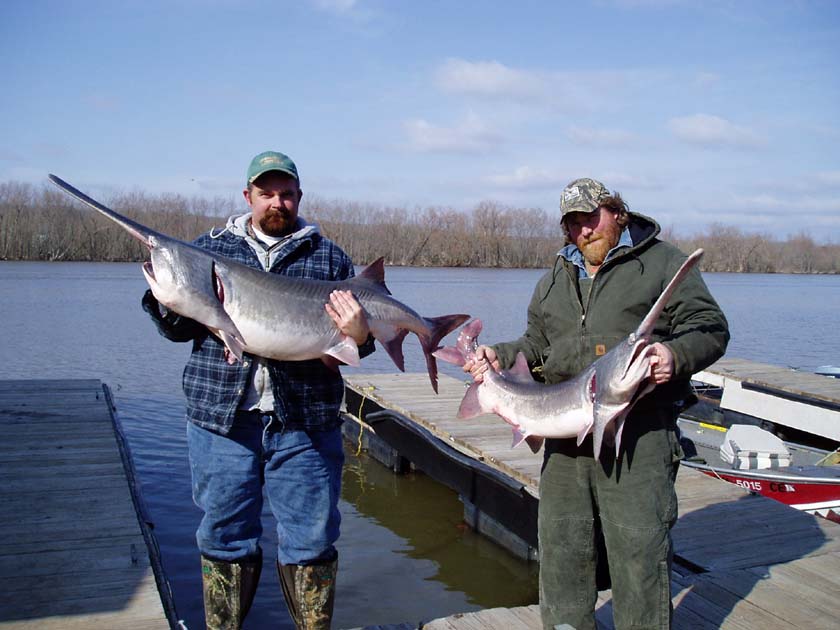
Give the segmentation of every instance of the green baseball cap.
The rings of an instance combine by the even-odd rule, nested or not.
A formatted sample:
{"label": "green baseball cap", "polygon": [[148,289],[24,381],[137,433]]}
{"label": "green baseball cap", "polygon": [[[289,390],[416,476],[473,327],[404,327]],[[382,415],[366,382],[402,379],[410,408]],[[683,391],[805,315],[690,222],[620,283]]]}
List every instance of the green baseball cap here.
{"label": "green baseball cap", "polygon": [[255,156],[252,160],[247,171],[247,184],[250,185],[259,177],[265,173],[271,171],[279,171],[293,177],[299,182],[298,172],[295,163],[286,155],[282,153],[273,151],[266,151]]}
{"label": "green baseball cap", "polygon": [[561,219],[572,212],[592,213],[600,207],[601,201],[611,194],[601,182],[588,178],[580,178],[569,183],[563,191],[560,199]]}

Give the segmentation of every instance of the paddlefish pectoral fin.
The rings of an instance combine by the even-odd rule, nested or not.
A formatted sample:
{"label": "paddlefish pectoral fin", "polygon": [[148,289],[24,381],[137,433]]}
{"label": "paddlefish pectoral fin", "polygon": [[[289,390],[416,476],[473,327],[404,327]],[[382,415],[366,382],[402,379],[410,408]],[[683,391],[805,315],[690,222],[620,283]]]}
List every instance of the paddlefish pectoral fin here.
{"label": "paddlefish pectoral fin", "polygon": [[585,402],[582,409],[584,416],[577,437],[577,446],[581,445],[583,441],[596,424],[596,407],[594,403],[597,383],[597,372],[592,369],[591,376],[585,382]]}
{"label": "paddlefish pectoral fin", "polygon": [[460,404],[457,416],[458,419],[469,419],[475,417],[484,413],[478,395],[478,390],[481,384],[475,383],[471,383]]}
{"label": "paddlefish pectoral fin", "polygon": [[[655,388],[655,384],[648,379],[643,379],[635,395],[627,404],[622,407],[618,413],[614,413],[611,425],[611,435],[614,441],[616,458],[619,456],[620,447],[623,428],[627,417],[638,400],[650,392]],[[607,442],[608,445],[613,442]]]}
{"label": "paddlefish pectoral fin", "polygon": [[513,427],[512,430],[513,437],[511,447],[512,448],[519,446],[522,442],[527,440],[528,436],[522,433],[518,427]]}
{"label": "paddlefish pectoral fin", "polygon": [[355,342],[352,338],[343,335],[339,342],[328,348],[324,351],[324,354],[333,357],[344,364],[356,367],[360,365],[360,359],[357,346]]}
{"label": "paddlefish pectoral fin", "polygon": [[218,330],[216,334],[221,339],[225,346],[226,350],[226,358],[228,363],[232,365],[238,361],[243,361],[244,345],[240,339],[224,330]]}
{"label": "paddlefish pectoral fin", "polygon": [[580,446],[590,431],[593,425],[593,421],[589,421],[582,426],[578,433],[576,440],[576,445]]}
{"label": "paddlefish pectoral fin", "polygon": [[605,428],[603,424],[598,425],[597,421],[593,428],[592,432],[593,436],[593,451],[594,457],[597,461],[599,458],[601,449],[604,437],[604,430]]}

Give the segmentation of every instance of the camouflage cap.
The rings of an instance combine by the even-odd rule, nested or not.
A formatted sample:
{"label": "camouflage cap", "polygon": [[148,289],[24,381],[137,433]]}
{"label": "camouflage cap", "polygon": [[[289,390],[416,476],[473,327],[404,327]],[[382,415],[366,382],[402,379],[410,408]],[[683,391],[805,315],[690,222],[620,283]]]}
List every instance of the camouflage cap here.
{"label": "camouflage cap", "polygon": [[562,192],[560,203],[562,217],[574,212],[592,213],[600,207],[600,202],[611,194],[601,182],[588,178],[581,178],[570,182]]}
{"label": "camouflage cap", "polygon": [[248,167],[247,174],[247,184],[250,185],[259,177],[265,173],[271,171],[279,171],[293,177],[299,182],[298,172],[295,163],[285,154],[273,151],[266,151],[255,156]]}

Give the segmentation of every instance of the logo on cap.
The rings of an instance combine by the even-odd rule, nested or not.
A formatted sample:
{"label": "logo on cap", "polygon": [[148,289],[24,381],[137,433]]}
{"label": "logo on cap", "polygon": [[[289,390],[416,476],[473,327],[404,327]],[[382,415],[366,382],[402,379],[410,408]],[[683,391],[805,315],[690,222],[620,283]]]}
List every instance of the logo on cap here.
{"label": "logo on cap", "polygon": [[576,185],[568,188],[563,193],[564,197],[564,201],[568,202],[581,196],[580,189]]}

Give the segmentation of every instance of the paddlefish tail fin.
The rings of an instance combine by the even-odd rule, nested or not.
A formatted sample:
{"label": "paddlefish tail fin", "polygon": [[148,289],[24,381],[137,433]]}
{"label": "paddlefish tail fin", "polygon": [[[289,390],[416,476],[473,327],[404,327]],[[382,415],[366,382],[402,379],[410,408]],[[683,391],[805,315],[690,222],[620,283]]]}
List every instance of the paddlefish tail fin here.
{"label": "paddlefish tail fin", "polygon": [[424,355],[426,360],[427,368],[432,386],[436,394],[438,392],[437,365],[434,353],[439,349],[439,344],[444,337],[450,333],[471,317],[465,314],[452,314],[438,317],[428,318],[424,318],[428,325],[431,333],[427,336],[420,336],[420,340]]}
{"label": "paddlefish tail fin", "polygon": [[461,351],[454,347],[446,346],[448,347],[442,347],[432,352],[433,356],[444,361],[461,367],[466,363],[466,359]]}
{"label": "paddlefish tail fin", "polygon": [[455,346],[450,346],[438,348],[431,353],[436,357],[446,362],[461,366],[473,357],[478,346],[478,338],[483,326],[481,319],[474,319],[465,326],[461,331],[458,336]]}

